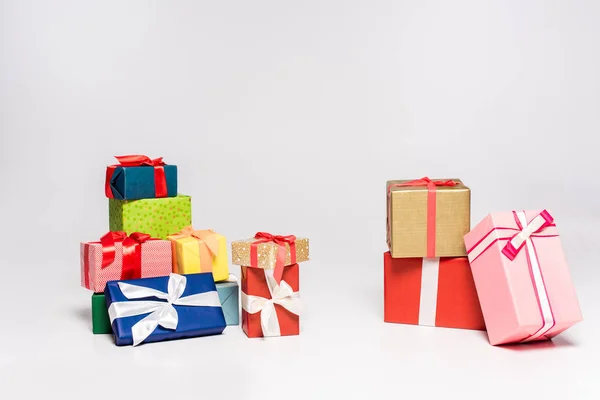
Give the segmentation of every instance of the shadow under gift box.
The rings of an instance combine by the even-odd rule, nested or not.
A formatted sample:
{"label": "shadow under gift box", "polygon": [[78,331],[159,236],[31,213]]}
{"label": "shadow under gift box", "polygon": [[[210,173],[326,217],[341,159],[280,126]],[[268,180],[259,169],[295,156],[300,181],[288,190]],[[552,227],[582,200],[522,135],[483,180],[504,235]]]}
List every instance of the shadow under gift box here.
{"label": "shadow under gift box", "polygon": [[[466,255],[463,237],[470,229],[470,189],[458,179],[451,179],[453,186],[438,186],[429,190],[427,186],[419,185],[402,186],[415,181],[401,180],[387,181],[386,187],[387,205],[387,227],[388,247],[393,258],[438,257],[461,257]],[[432,197],[435,201],[430,204]]]}
{"label": "shadow under gift box", "polygon": [[388,251],[384,255],[384,322],[479,330],[485,330],[485,325],[467,257],[445,258],[392,258]]}
{"label": "shadow under gift box", "polygon": [[191,197],[179,194],[175,197],[157,198],[134,200],[125,200],[109,199],[109,229],[112,231],[124,231],[128,234],[135,232],[143,232],[160,239],[167,239],[168,236],[179,232],[186,227],[191,225],[192,216],[191,212]]}
{"label": "shadow under gift box", "polygon": [[[475,283],[486,324],[490,344],[496,345],[529,341],[543,329],[545,333],[534,340],[544,340],[552,338],[583,319],[557,229],[550,214],[545,211],[506,212],[492,213],[485,218],[464,237]],[[524,243],[513,260],[503,253],[505,247],[517,233],[527,231],[518,226],[518,219],[523,227],[530,225],[533,219],[544,215],[553,221],[538,231],[530,233],[530,243]]]}
{"label": "shadow under gift box", "polygon": [[[80,246],[81,280],[81,285],[86,288],[91,290],[96,293],[103,292],[108,281],[121,279],[123,267],[123,246],[121,242],[114,242],[115,254],[114,262],[102,268],[103,256],[102,244],[99,242],[82,242]],[[172,261],[171,242],[164,240],[149,240],[143,243],[138,244],[141,248],[141,277],[156,277],[169,275],[172,271]]]}
{"label": "shadow under gift box", "polygon": [[[242,266],[241,269],[242,276],[241,289],[244,294],[254,296],[258,296],[267,299],[271,299],[271,293],[268,286],[265,274],[265,269]],[[274,304],[276,314],[278,319],[280,331],[280,336],[299,335],[300,329],[299,316],[291,312],[279,304]],[[249,338],[255,338],[264,337],[261,322],[261,312],[251,314],[242,308],[242,329]],[[290,285],[291,289],[295,292],[299,292],[299,266],[297,263],[284,267],[282,279]]]}
{"label": "shadow under gift box", "polygon": [[[130,167],[117,166],[114,170],[108,182],[111,192],[115,199],[124,200],[131,200],[151,198],[156,198],[155,173],[155,167],[151,166],[128,166]],[[167,197],[173,197],[177,195],[177,165],[163,165],[166,183],[167,193]]]}
{"label": "shadow under gift box", "polygon": [[[178,321],[176,329],[167,329],[159,325],[142,343],[146,343],[221,334],[226,326],[225,318],[221,307],[203,306],[185,306],[172,304],[178,315]],[[119,287],[119,282],[150,288],[167,293],[170,276],[121,281],[112,281],[107,283],[105,291],[106,300],[108,310],[113,302],[134,302],[147,300],[162,301],[155,297],[148,297],[130,300],[124,295]],[[143,314],[129,317],[117,318],[112,322],[112,328],[115,339],[116,346],[133,345],[132,327],[149,314]],[[208,273],[185,275],[186,281],[186,286],[181,298],[202,293],[216,291],[216,287],[212,275]],[[166,305],[168,301],[162,300]]]}

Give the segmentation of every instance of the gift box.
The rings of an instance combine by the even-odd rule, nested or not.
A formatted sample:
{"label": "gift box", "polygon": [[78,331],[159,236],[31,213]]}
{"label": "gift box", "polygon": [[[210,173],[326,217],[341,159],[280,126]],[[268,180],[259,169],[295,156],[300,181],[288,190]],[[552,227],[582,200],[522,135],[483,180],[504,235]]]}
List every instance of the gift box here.
{"label": "gift box", "polygon": [[177,195],[177,167],[174,165],[168,165],[163,162],[161,157],[153,160],[146,156],[138,155],[131,155],[129,156],[116,156],[120,164],[107,166],[105,185],[105,193],[108,198],[112,198],[124,200],[131,200],[148,198],[173,197]]}
{"label": "gift box", "polygon": [[466,251],[462,237],[470,230],[470,190],[459,179],[443,180],[432,180],[426,177],[421,179],[412,181],[402,180],[387,181],[387,240],[392,258],[447,257],[455,257],[466,256]]}
{"label": "gift box", "polygon": [[112,326],[116,345],[122,346],[185,338],[221,334],[226,326],[222,308],[212,275],[207,273],[187,275],[172,274],[166,277],[119,281],[112,281],[107,284],[105,292],[109,316]]}
{"label": "gift box", "polygon": [[274,276],[274,269],[266,269],[242,266],[242,329],[249,338],[276,336],[298,335],[300,331],[299,318],[299,267],[297,263],[283,267],[282,281],[278,284]]}
{"label": "gift box", "polygon": [[281,278],[282,267],[288,265],[310,260],[309,259],[309,240],[306,238],[297,238],[293,235],[283,236],[274,235],[264,232],[258,232],[254,238],[236,241],[232,242],[232,263],[236,265],[245,266],[251,266],[256,268],[271,269],[275,268],[275,278],[279,282]]}
{"label": "gift box", "polygon": [[[239,325],[239,286],[236,278],[232,274],[229,281],[216,283],[216,288],[223,311],[225,321],[227,325]],[[92,325],[94,334],[111,334],[112,330],[111,323],[109,318],[105,295],[104,293],[94,293],[92,296]]]}
{"label": "gift box", "polygon": [[186,227],[180,232],[174,235],[168,236],[172,243],[173,261],[173,272],[181,274],[188,274],[206,272],[212,272],[215,281],[220,281],[227,280],[229,276],[227,243],[226,239],[223,235],[216,233],[211,230],[195,230],[191,227]]}
{"label": "gift box", "polygon": [[485,325],[467,257],[445,258],[392,258],[390,252],[385,252],[384,257],[384,322],[479,330],[485,330]]}
{"label": "gift box", "polygon": [[107,281],[121,279],[163,276],[171,274],[172,268],[171,242],[164,240],[154,239],[145,234],[134,233],[128,237],[124,232],[109,232],[97,242],[81,242],[80,247],[81,273],[81,285],[97,293],[103,292]]}
{"label": "gift box", "polygon": [[109,319],[105,296],[104,293],[94,293],[91,300],[92,306],[92,329],[94,334],[107,334],[112,333],[111,325]]}
{"label": "gift box", "polygon": [[127,200],[109,199],[109,226],[111,231],[124,231],[128,233],[135,232],[143,232],[160,239],[165,239],[170,235],[180,231],[184,228],[191,225],[191,197],[183,195],[172,197],[135,200]]}
{"label": "gift box", "polygon": [[216,287],[224,314],[225,320],[227,325],[239,325],[239,286],[236,279],[229,281],[216,283]]}
{"label": "gift box", "polygon": [[537,211],[519,211],[492,213],[485,218],[470,232],[464,238],[475,283],[486,324],[489,340],[492,345],[529,342],[550,339],[582,320],[581,311],[563,251],[559,234],[552,215],[547,210]]}

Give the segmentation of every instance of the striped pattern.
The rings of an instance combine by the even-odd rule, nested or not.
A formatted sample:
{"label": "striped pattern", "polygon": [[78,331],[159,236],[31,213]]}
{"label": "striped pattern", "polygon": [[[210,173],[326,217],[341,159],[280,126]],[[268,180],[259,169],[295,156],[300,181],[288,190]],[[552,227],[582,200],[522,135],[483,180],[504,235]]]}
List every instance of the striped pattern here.
{"label": "striped pattern", "polygon": [[[81,243],[80,247],[81,263],[81,285],[97,293],[103,292],[107,281],[114,280],[118,280],[121,278],[122,256],[122,243],[115,243],[116,254],[114,262],[105,268],[101,268],[102,264],[102,247],[100,243],[93,242],[91,243]],[[165,276],[169,275],[172,271],[172,249],[170,241],[164,240],[152,240],[141,244],[142,252],[142,278]],[[85,248],[88,247],[89,279],[89,286],[85,286]]]}

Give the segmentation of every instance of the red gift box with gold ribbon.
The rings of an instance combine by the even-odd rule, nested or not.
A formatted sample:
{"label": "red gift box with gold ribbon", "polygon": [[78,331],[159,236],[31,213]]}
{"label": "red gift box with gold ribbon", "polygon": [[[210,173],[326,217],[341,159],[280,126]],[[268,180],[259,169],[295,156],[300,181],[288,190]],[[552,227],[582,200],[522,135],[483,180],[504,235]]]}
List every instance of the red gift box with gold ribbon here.
{"label": "red gift box with gold ribbon", "polygon": [[152,277],[167,276],[172,272],[172,254],[170,241],[152,238],[146,234],[136,232],[128,236],[123,232],[109,232],[96,242],[84,242],[80,243],[81,267],[81,285],[97,293],[103,292],[108,281],[113,280],[135,279]]}

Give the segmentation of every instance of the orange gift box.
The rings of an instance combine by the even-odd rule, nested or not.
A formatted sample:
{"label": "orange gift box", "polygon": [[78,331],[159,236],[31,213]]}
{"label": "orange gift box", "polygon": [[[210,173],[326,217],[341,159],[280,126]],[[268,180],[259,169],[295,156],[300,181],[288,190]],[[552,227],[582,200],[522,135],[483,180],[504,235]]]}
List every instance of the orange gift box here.
{"label": "orange gift box", "polygon": [[[242,329],[249,338],[255,338],[269,336],[282,336],[299,335],[300,329],[298,312],[296,309],[299,298],[299,264],[284,266],[281,282],[276,284],[273,274],[274,270],[242,266],[241,271],[242,278],[241,282],[242,300]],[[265,323],[261,318],[265,318],[268,311],[266,307],[260,311],[252,313],[252,299],[257,299],[261,305],[270,300],[272,301],[276,316],[271,318],[271,328],[275,324],[275,331],[265,335],[263,327]]]}
{"label": "orange gift box", "polygon": [[389,251],[384,256],[384,322],[479,330],[485,330],[485,325],[469,263],[467,257],[445,258],[392,258]]}

